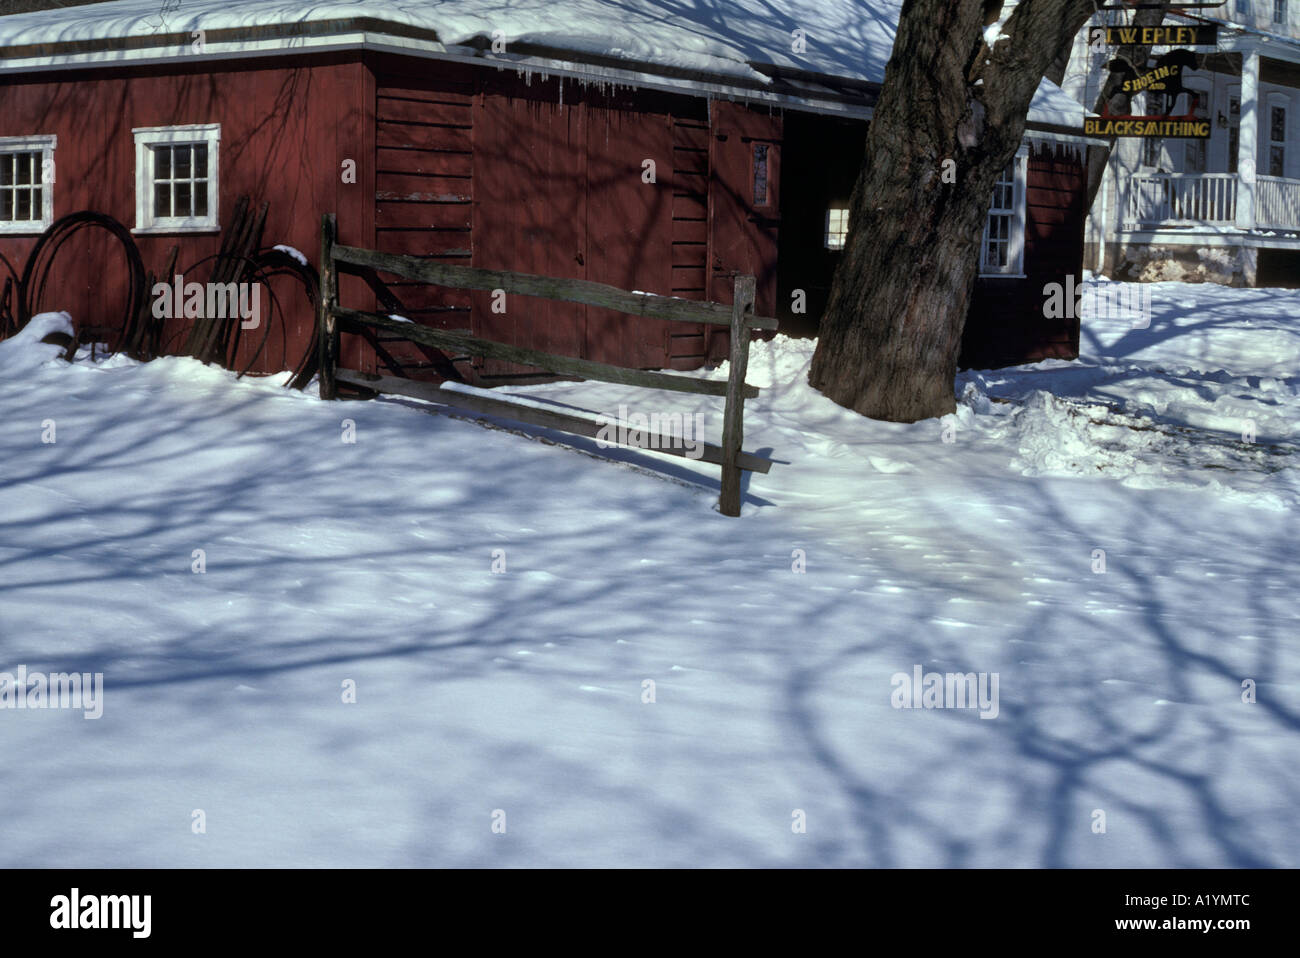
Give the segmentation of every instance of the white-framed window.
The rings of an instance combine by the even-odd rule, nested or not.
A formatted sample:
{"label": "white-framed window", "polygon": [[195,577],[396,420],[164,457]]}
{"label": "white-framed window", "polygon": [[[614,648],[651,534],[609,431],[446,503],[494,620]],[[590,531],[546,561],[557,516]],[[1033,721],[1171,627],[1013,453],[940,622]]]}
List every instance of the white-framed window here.
{"label": "white-framed window", "polygon": [[1237,15],[1240,16],[1249,16],[1251,12],[1251,0],[1235,0],[1234,8]]}
{"label": "white-framed window", "polygon": [[0,137],[0,234],[39,234],[53,223],[55,174],[54,153],[58,138],[53,135]]}
{"label": "white-framed window", "polygon": [[827,211],[824,244],[826,249],[835,250],[841,250],[845,247],[849,220],[849,208],[844,205],[831,205]]}
{"label": "white-framed window", "polygon": [[1272,22],[1280,24],[1285,24],[1287,20],[1287,4],[1286,0],[1273,0],[1272,9]]}
{"label": "white-framed window", "polygon": [[1273,93],[1268,96],[1266,113],[1264,118],[1266,123],[1267,151],[1266,157],[1267,175],[1277,177],[1286,176],[1286,141],[1288,112],[1287,107],[1289,101],[1285,95]]}
{"label": "white-framed window", "polygon": [[134,232],[176,233],[181,232],[218,232],[220,124],[197,124],[184,126],[137,128],[133,130],[136,148],[136,226]]}
{"label": "white-framed window", "polygon": [[1028,147],[1023,146],[1000,173],[994,185],[989,212],[983,232],[980,256],[980,274],[987,276],[1023,276],[1024,235],[1026,212],[1026,186]]}

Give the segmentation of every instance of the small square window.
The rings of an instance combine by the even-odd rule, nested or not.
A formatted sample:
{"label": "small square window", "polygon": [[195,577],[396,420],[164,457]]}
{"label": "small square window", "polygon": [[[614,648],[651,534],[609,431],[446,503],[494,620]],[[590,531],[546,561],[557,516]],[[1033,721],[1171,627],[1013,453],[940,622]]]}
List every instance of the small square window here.
{"label": "small square window", "polygon": [[841,250],[845,247],[848,229],[849,211],[846,206],[831,206],[827,212],[824,244],[826,249]]}
{"label": "small square window", "polygon": [[218,152],[220,140],[220,124],[134,129],[137,151],[137,220],[135,232],[214,232],[219,230],[216,212],[218,208]]}
{"label": "small square window", "polygon": [[0,137],[0,233],[41,233],[50,226],[53,220],[54,158],[56,136]]}

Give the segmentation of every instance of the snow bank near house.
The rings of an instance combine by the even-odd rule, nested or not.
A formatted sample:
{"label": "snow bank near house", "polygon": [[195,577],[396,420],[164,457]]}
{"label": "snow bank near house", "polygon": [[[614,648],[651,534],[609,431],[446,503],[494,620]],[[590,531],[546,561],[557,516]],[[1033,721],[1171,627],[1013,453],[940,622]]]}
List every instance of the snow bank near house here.
{"label": "snow bank near house", "polygon": [[[1119,366],[1084,360],[1075,363],[1053,362],[995,371],[967,371],[959,376],[960,399],[956,413],[936,423],[985,446],[1006,447],[1004,466],[1027,477],[1063,477],[1145,489],[1204,490],[1222,498],[1275,511],[1300,509],[1300,377],[1289,382],[1266,377],[1218,375],[1208,379],[1184,368],[1177,372],[1130,363]],[[756,385],[776,384],[765,392],[765,404],[774,420],[787,424],[816,422],[818,434],[830,430],[863,431],[862,418],[833,404],[806,384],[814,342],[779,339],[754,345],[749,380]],[[921,458],[901,457],[899,451],[866,457],[870,468],[884,473],[925,472],[932,450],[923,445],[913,449]],[[836,443],[808,444],[808,450],[829,454]],[[872,431],[904,428],[872,422]],[[1271,356],[1264,354],[1253,365],[1271,365]],[[747,443],[756,434],[747,419]],[[1248,348],[1239,344],[1239,361]]]}
{"label": "snow bank near house", "polygon": [[1012,418],[1019,453],[1012,464],[1028,476],[1054,476],[1117,480],[1128,488],[1204,490],[1224,499],[1282,511],[1294,510],[1300,502],[1300,475],[1297,470],[1296,447],[1280,448],[1242,439],[1227,432],[1174,426],[1153,417],[1123,415],[1104,404],[1084,403],[1058,398],[1044,391],[1034,391]]}
{"label": "snow bank near house", "polygon": [[[1079,362],[1052,361],[1004,370],[963,372],[958,385],[1003,401],[992,405],[1002,424],[992,428],[999,438],[1016,444],[1015,466],[1029,476],[1066,476],[1118,482],[1130,488],[1203,489],[1225,498],[1273,510],[1293,510],[1300,506],[1300,327],[1300,291],[1234,289],[1213,285],[1162,283],[1129,287],[1151,295],[1148,322],[1099,313],[1083,319]],[[1103,289],[1120,285],[1101,280],[1089,284]]]}
{"label": "snow bank near house", "polygon": [[11,378],[50,362],[65,352],[65,347],[41,342],[45,337],[55,333],[61,333],[71,336],[75,335],[71,317],[67,312],[47,312],[35,315],[26,326],[14,336],[0,342],[0,375]]}
{"label": "snow bank near house", "polygon": [[[1144,489],[1196,489],[1267,510],[1296,510],[1300,501],[1300,291],[1231,289],[1217,285],[1155,284],[1148,327],[1100,315],[1084,319],[1080,361],[1051,361],[1000,370],[961,372],[956,385],[961,398],[956,413],[938,424],[1007,448],[1006,466],[1028,477],[1074,478]],[[814,342],[779,338],[752,346],[748,380],[764,389],[762,405],[783,423],[816,422],[818,431],[904,428],[870,423],[832,403],[806,384]],[[926,463],[876,456],[871,468],[887,472],[924,471]],[[746,442],[756,435],[747,418]],[[725,378],[725,365],[712,376]]]}

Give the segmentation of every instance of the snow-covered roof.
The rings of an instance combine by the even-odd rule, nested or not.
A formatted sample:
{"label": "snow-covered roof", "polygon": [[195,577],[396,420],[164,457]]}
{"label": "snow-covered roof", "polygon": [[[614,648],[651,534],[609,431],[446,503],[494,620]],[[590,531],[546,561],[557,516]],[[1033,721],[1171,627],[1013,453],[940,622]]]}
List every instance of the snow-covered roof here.
{"label": "snow-covered roof", "polygon": [[[816,75],[862,83],[882,83],[903,0],[789,0],[778,9],[766,0],[506,0],[488,5],[478,0],[114,0],[93,5],[0,16],[0,73],[89,64],[139,62],[199,55],[175,37],[205,31],[205,48],[200,55],[216,58],[302,50],[340,41],[325,25],[331,21],[363,35],[392,33],[413,53],[431,45],[418,32],[434,34],[443,52],[498,37],[508,43],[565,52],[563,59],[621,64],[634,75],[647,65],[749,84],[770,84],[773,70],[795,71],[794,82]],[[1031,109],[1030,122],[1076,127],[1082,124],[1083,108],[1056,86],[1044,80]]]}

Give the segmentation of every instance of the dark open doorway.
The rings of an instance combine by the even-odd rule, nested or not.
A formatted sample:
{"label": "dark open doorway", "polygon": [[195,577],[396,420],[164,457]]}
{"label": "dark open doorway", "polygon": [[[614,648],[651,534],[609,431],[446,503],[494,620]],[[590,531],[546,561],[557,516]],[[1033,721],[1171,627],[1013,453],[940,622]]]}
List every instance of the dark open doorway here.
{"label": "dark open doorway", "polygon": [[[778,258],[777,316],[784,334],[799,337],[814,337],[827,300],[834,271],[841,254],[834,247],[845,221],[849,198],[863,160],[867,122],[789,111],[785,116],[780,198],[780,248]],[[804,291],[804,312],[794,312],[798,289]]]}

